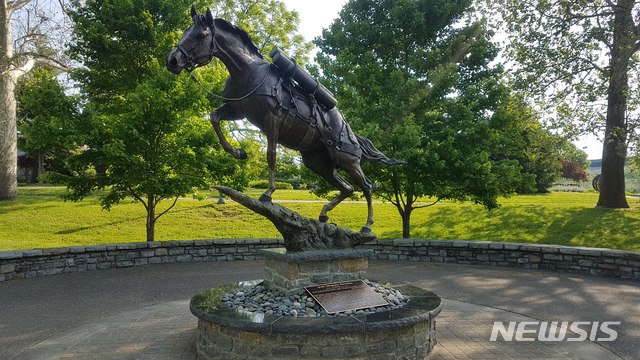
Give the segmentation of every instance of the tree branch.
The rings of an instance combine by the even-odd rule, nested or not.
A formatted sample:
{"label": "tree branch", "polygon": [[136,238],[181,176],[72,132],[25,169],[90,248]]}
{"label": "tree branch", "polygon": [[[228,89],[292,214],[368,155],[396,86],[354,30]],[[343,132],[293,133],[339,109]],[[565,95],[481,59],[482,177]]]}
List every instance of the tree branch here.
{"label": "tree branch", "polygon": [[[154,221],[156,221],[162,216],[172,209],[176,204],[179,198],[180,197],[176,196],[171,206],[155,217]],[[157,204],[159,201],[155,203]]]}
{"label": "tree branch", "polygon": [[142,203],[145,208],[145,209],[148,213],[149,209],[149,208],[147,204],[131,187],[127,187],[127,189],[135,199]]}
{"label": "tree branch", "polygon": [[414,206],[413,209],[418,209],[430,207],[435,205],[440,202],[441,199],[439,197],[437,200],[429,204],[417,206]]}
{"label": "tree branch", "polygon": [[28,4],[28,3],[33,0],[18,0],[14,1],[9,1],[7,4],[7,9],[9,13],[12,13]]}
{"label": "tree branch", "polygon": [[47,65],[59,70],[64,71],[68,71],[69,67],[61,62],[53,58],[40,54],[33,52],[26,52],[15,55],[10,61],[19,63],[22,62],[22,65],[16,67],[13,71],[21,73],[17,76],[22,76],[30,71],[36,63],[43,64]]}
{"label": "tree branch", "polygon": [[15,47],[16,43],[23,41],[26,42],[35,39],[39,37],[46,37],[46,35],[42,33],[36,32],[33,32],[29,33],[14,39],[14,45]]}

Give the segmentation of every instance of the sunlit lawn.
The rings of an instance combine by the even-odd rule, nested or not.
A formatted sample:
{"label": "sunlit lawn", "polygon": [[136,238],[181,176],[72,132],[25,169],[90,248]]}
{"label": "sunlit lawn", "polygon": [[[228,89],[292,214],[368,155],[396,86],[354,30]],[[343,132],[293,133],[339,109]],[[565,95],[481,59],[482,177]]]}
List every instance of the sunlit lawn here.
{"label": "sunlit lawn", "polygon": [[[412,236],[416,238],[458,240],[478,240],[553,244],[640,250],[640,211],[637,200],[630,200],[631,210],[609,210],[593,208],[598,199],[596,193],[553,193],[548,195],[528,196],[516,196],[501,200],[502,207],[488,212],[484,207],[468,203],[442,202],[432,207],[415,211],[412,217]],[[66,190],[59,187],[20,187],[18,201],[0,203],[0,250],[38,248],[145,241],[145,215],[143,207],[139,203],[127,201],[113,207],[112,211],[102,211],[96,196],[77,203],[64,202],[57,197]],[[156,239],[160,241],[226,238],[246,238],[279,237],[278,233],[271,223],[234,203],[218,205],[215,198],[202,201],[187,199],[180,200],[176,207],[159,220],[156,229]],[[284,202],[287,207],[313,218],[317,217],[323,201],[306,191],[278,190],[273,199]],[[401,236],[400,220],[394,205],[377,202],[375,206],[376,222],[373,228],[380,238],[397,238]],[[357,230],[363,225],[366,217],[366,204],[345,202],[330,213],[332,222]],[[262,190],[250,189],[246,192],[257,198]]]}

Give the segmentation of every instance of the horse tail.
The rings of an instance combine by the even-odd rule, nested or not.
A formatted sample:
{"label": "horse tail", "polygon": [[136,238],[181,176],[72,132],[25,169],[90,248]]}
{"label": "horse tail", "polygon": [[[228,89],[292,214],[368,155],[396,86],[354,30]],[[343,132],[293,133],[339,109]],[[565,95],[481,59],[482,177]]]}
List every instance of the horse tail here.
{"label": "horse tail", "polygon": [[376,161],[381,162],[388,165],[394,165],[401,164],[405,163],[405,161],[394,159],[389,158],[375,147],[371,141],[365,137],[355,134],[358,142],[362,150],[362,158],[368,161]]}

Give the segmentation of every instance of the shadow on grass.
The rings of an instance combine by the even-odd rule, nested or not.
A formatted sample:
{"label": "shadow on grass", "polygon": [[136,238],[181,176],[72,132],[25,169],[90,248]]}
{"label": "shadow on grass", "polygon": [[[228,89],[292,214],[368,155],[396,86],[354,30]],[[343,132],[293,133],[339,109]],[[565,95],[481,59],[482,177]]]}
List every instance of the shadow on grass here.
{"label": "shadow on grass", "polygon": [[76,228],[61,230],[54,233],[60,235],[67,235],[76,233],[89,230],[93,230],[122,224],[146,219],[146,217],[132,217],[134,218],[129,218],[111,222],[98,224],[91,226],[76,227]]}
{"label": "shadow on grass", "polygon": [[34,205],[37,203],[31,204],[18,204],[5,203],[0,206],[0,215],[10,214],[22,211],[42,211],[46,209],[54,208],[59,206],[55,204],[40,204]]}
{"label": "shadow on grass", "polygon": [[640,222],[637,217],[633,217],[633,210],[624,210],[593,208],[568,211],[561,217],[555,217],[547,227],[543,239],[554,239],[553,243],[560,243],[571,246],[582,246],[640,250]]}
{"label": "shadow on grass", "polygon": [[[635,210],[617,210],[593,208],[559,207],[551,208],[532,205],[504,206],[498,209],[488,211],[480,206],[446,206],[436,207],[423,214],[414,213],[412,224],[412,237],[445,240],[473,240],[532,243],[611,248],[633,250],[640,250],[640,217]],[[388,238],[401,236],[398,231],[388,231],[378,235]]]}

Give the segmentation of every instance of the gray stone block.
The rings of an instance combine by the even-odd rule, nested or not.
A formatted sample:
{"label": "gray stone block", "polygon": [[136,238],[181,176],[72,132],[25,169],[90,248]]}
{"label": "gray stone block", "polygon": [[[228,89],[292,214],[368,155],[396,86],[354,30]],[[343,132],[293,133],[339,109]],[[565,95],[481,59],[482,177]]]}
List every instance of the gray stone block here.
{"label": "gray stone block", "polygon": [[465,248],[469,247],[470,241],[465,241],[460,240],[456,241],[452,241],[452,247],[457,248]]}
{"label": "gray stone block", "polygon": [[393,245],[397,247],[409,247],[414,246],[415,242],[413,239],[395,239],[397,240],[393,240]]}
{"label": "gray stone block", "polygon": [[24,257],[34,257],[43,255],[43,250],[39,249],[35,249],[33,250],[26,250],[22,251],[23,258]]}
{"label": "gray stone block", "polygon": [[15,271],[15,264],[3,264],[1,265],[0,266],[0,274],[5,274],[10,273]]}
{"label": "gray stone block", "polygon": [[578,250],[578,254],[582,255],[597,256],[601,256],[602,254],[602,250],[585,248],[579,248]]}
{"label": "gray stone block", "polygon": [[450,247],[452,246],[452,242],[450,241],[444,241],[434,240],[430,240],[430,246],[435,247]]}
{"label": "gray stone block", "polygon": [[177,256],[176,261],[180,263],[184,263],[189,262],[193,259],[192,255],[183,255],[181,256]]}
{"label": "gray stone block", "polygon": [[506,250],[520,250],[521,244],[513,243],[503,243],[505,251]]}
{"label": "gray stone block", "polygon": [[116,244],[116,249],[119,250],[132,250],[137,248],[137,245],[134,243],[127,243],[123,244]]}
{"label": "gray stone block", "polygon": [[233,245],[237,244],[237,240],[235,239],[219,239],[215,240],[215,242],[216,245]]}

